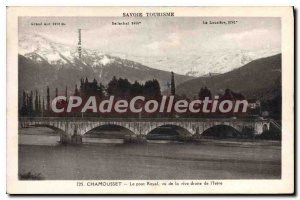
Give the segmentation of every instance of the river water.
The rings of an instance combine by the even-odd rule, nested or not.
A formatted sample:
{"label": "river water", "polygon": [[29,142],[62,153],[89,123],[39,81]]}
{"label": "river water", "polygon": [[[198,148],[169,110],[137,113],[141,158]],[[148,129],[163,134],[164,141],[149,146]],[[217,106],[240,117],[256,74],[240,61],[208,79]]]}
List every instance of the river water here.
{"label": "river water", "polygon": [[83,144],[78,146],[66,146],[58,144],[59,136],[56,132],[49,129],[41,128],[26,128],[19,131],[19,174],[29,173],[40,174],[43,179],[50,180],[111,180],[115,179],[122,180],[153,179],[163,180],[164,179],[215,179],[281,179],[281,146],[280,142],[272,141],[242,141],[214,140],[205,140],[196,144],[182,143],[174,141],[160,140],[162,141],[150,141],[146,144],[124,144],[123,139],[113,138],[83,138]]}

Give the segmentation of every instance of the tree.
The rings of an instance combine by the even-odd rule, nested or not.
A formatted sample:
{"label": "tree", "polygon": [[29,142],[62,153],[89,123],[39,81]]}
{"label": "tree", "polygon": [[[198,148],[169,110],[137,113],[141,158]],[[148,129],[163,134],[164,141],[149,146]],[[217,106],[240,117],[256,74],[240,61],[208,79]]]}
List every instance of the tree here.
{"label": "tree", "polygon": [[81,92],[84,88],[84,79],[82,77],[80,80],[80,90]]}
{"label": "tree", "polygon": [[151,99],[155,99],[157,100],[161,98],[161,95],[160,86],[157,80],[155,79],[147,81],[146,80],[144,87],[143,92],[145,96]]}
{"label": "tree", "polygon": [[243,100],[246,98],[240,93],[233,92],[232,90],[231,90],[227,88],[225,91],[224,95],[219,99],[222,100],[232,100],[230,101],[239,100]]}
{"label": "tree", "polygon": [[29,98],[29,107],[28,105],[29,116],[32,116],[33,114],[33,93],[31,90]]}
{"label": "tree", "polygon": [[36,89],[35,96],[35,106],[34,111],[35,109],[35,114],[38,114],[38,93]]}
{"label": "tree", "polygon": [[98,84],[97,80],[94,78],[92,82],[88,82],[88,81],[87,77],[85,81],[84,82],[82,78],[81,81],[80,90],[79,94],[84,97],[96,96],[97,97],[102,98],[104,95],[103,90],[104,92],[104,88],[102,84]]}
{"label": "tree", "polygon": [[131,83],[126,79],[119,78],[118,81],[117,89],[117,93],[116,96],[122,96],[120,97],[128,96],[130,95],[131,89]]}
{"label": "tree", "polygon": [[94,78],[93,80],[93,84],[97,86],[98,84],[97,80]]}
{"label": "tree", "polygon": [[28,114],[27,111],[27,104],[26,99],[27,101],[26,97],[27,99],[27,93],[26,95],[25,91],[23,91],[22,106],[20,111],[20,115],[22,116],[26,116]]}
{"label": "tree", "polygon": [[74,96],[79,96],[79,92],[77,87],[77,83],[75,86],[75,89]]}
{"label": "tree", "polygon": [[198,95],[200,100],[204,100],[207,96],[209,99],[212,99],[212,96],[210,91],[205,85],[204,89],[202,86],[199,93],[199,95]]}
{"label": "tree", "polygon": [[171,72],[171,95],[173,95],[174,97],[175,93],[175,85],[174,74],[175,73]]}
{"label": "tree", "polygon": [[142,95],[143,93],[143,87],[139,82],[135,81],[134,84],[131,85],[131,96],[135,96]]}
{"label": "tree", "polygon": [[38,99],[38,113],[40,114],[42,109],[41,108],[41,99],[39,94]]}
{"label": "tree", "polygon": [[50,97],[49,86],[47,86],[47,111],[50,112]]}
{"label": "tree", "polygon": [[107,93],[110,95],[115,95],[117,93],[118,85],[118,81],[115,76],[114,76],[110,82],[108,84],[107,89]]}
{"label": "tree", "polygon": [[44,99],[43,97],[42,104],[42,116],[45,112],[45,106]]}
{"label": "tree", "polygon": [[68,103],[68,89],[66,85],[65,91],[65,95],[66,99],[65,104],[67,107]]}
{"label": "tree", "polygon": [[26,94],[24,90],[23,93],[22,105],[25,107],[27,106],[26,103]]}
{"label": "tree", "polygon": [[29,96],[26,92],[26,108],[27,110],[26,115],[29,115]]}
{"label": "tree", "polygon": [[68,95],[68,90],[66,85],[65,92],[65,96],[67,99]]}

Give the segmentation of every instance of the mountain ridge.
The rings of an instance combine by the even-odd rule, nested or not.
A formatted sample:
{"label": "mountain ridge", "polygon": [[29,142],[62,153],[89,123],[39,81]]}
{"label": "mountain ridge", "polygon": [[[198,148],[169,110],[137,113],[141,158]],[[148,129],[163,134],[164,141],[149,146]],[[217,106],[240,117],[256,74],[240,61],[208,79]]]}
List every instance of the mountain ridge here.
{"label": "mountain ridge", "polygon": [[[172,71],[177,74],[195,77],[205,76],[210,73],[225,73],[238,68],[252,61],[260,58],[267,57],[280,53],[279,49],[242,50],[227,49],[210,52],[208,51],[203,51],[198,53],[194,52],[188,52],[184,55],[162,56],[140,56],[132,54],[117,53],[117,48],[115,52],[105,53],[98,50],[83,48],[82,53],[83,57],[88,54],[90,58],[89,60],[83,60],[84,64],[95,66],[103,66],[114,61],[114,58],[118,58],[131,61],[145,66],[149,66],[153,69],[157,69],[165,71]],[[74,64],[74,58],[78,58],[77,46],[59,43],[38,34],[27,33],[29,34],[23,34],[19,36],[19,53],[26,57],[30,57],[30,54],[37,54],[47,61],[51,64],[63,64],[68,61]]]}
{"label": "mountain ridge", "polygon": [[[156,79],[159,81],[162,91],[168,89],[168,84],[171,78],[170,72],[152,68],[134,61],[106,54],[96,50],[82,49],[81,60],[79,58],[76,46],[66,45],[51,41],[44,37],[36,34],[31,37],[27,36],[19,38],[19,90],[41,90],[42,94],[48,85],[51,88],[57,88],[63,92],[66,86],[71,90],[75,90],[75,84],[79,84],[80,79],[86,77],[91,80],[95,78],[99,82],[105,85],[115,76],[118,78],[126,78],[131,82],[138,81],[142,83],[148,80]],[[274,86],[274,77],[278,77],[281,73],[275,73],[269,71],[274,70],[281,70],[281,58],[274,61],[276,67],[274,69],[268,65],[268,72],[263,71],[265,76],[270,73],[270,79],[265,79],[271,81],[273,85],[268,84],[261,80],[263,86],[257,86],[255,80],[255,76],[265,78],[260,76],[260,70],[263,68],[259,62],[274,58],[281,57],[279,53],[278,55],[258,59],[250,62],[229,72],[221,74],[213,72],[213,69],[207,74],[197,78],[174,73],[177,87],[177,94],[185,94],[188,96],[196,96],[201,86],[206,86],[211,87],[214,94],[223,93],[226,86],[236,92],[243,93],[248,97],[255,98],[265,96],[272,96],[270,89],[275,87]],[[251,73],[247,73],[245,78],[243,74],[246,68]],[[246,85],[256,85],[255,87],[244,88]],[[244,77],[247,82],[243,82],[239,77]],[[234,78],[236,85],[229,80]],[[252,74],[256,74],[253,78]]]}
{"label": "mountain ridge", "polygon": [[275,55],[281,52],[277,49],[273,49],[249,50],[234,50],[223,50],[215,51],[211,52],[207,51],[197,53],[193,52],[187,54],[188,56],[184,55],[164,56],[144,56],[128,55],[120,53],[111,53],[111,55],[115,55],[121,58],[126,58],[144,64],[153,68],[158,68],[189,76],[198,77],[205,76],[210,73],[216,73],[222,74],[231,71],[240,67],[254,60]]}
{"label": "mountain ridge", "polygon": [[[19,90],[38,90],[42,93],[45,92],[46,87],[49,86],[52,90],[57,87],[60,91],[64,91],[66,86],[74,91],[75,87],[75,84],[79,84],[81,78],[87,77],[90,80],[95,79],[105,85],[115,76],[118,78],[126,78],[131,82],[138,81],[142,83],[148,80],[156,79],[159,81],[162,90],[167,89],[167,83],[170,82],[171,77],[171,73],[166,71],[151,68],[136,62],[108,55],[95,50],[82,49],[82,54],[80,60],[76,47],[53,42],[39,35],[35,35],[32,37],[20,37],[19,42]],[[192,78],[192,77],[176,74],[175,77],[179,83]]]}
{"label": "mountain ridge", "polygon": [[205,86],[209,88],[212,92],[212,94],[217,95],[224,94],[224,92],[227,88],[239,93],[243,94],[246,98],[263,99],[271,99],[279,93],[281,93],[280,86],[281,88],[281,53],[276,55],[272,56],[255,60],[239,68],[229,72],[222,74],[217,75],[210,77],[199,77],[185,82],[177,85],[176,90],[177,94],[181,95],[184,94],[191,97],[197,96],[200,88]]}

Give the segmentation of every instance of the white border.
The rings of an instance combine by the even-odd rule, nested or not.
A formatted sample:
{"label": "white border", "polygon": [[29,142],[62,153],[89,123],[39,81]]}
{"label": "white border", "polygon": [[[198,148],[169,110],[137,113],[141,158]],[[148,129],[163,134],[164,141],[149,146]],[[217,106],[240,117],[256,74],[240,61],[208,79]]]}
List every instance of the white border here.
{"label": "white border", "polygon": [[[286,89],[285,91],[293,92],[293,86],[294,85],[290,85],[287,89],[286,87],[287,91]],[[287,76],[282,75],[288,80],[285,81],[291,82],[293,79],[293,77]],[[290,56],[290,58],[287,58],[286,62],[284,58],[283,60],[283,65],[291,60],[292,60]],[[288,114],[284,114],[286,115],[290,115],[289,114],[290,113],[294,111],[292,110],[285,110],[286,112],[284,113],[288,113]],[[284,47],[284,42],[283,45],[283,51],[285,51],[284,49],[286,48],[289,49],[293,47],[289,46]],[[293,163],[288,163],[284,162],[289,166]],[[285,153],[292,153],[293,155],[293,152],[291,151]],[[293,140],[293,138],[288,138],[291,140]],[[288,174],[291,176],[293,176],[293,174]],[[283,149],[285,145],[284,146],[284,141],[283,144]],[[277,190],[277,192],[280,192],[280,190]],[[289,63],[288,65],[292,64],[293,63]],[[284,116],[283,117],[286,119],[285,116]],[[289,71],[292,72],[293,74],[293,71]],[[289,118],[289,116],[286,116],[287,117]],[[236,191],[236,192],[240,193],[237,191]],[[290,145],[292,144],[287,144]],[[286,36],[288,36],[287,34]],[[290,91],[291,89],[292,91]],[[290,90],[289,89],[290,87]]]}

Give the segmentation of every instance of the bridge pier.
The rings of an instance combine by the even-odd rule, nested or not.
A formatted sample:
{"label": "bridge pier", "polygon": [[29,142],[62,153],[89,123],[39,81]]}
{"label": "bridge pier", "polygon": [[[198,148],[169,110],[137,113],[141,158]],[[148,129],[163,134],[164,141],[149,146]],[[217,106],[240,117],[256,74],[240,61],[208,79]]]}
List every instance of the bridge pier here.
{"label": "bridge pier", "polygon": [[69,136],[65,134],[61,134],[60,137],[60,143],[63,144],[69,144],[71,139],[70,138]]}
{"label": "bridge pier", "polygon": [[77,125],[76,127],[75,125],[74,130],[70,131],[74,133],[73,134],[69,133],[70,134],[61,133],[60,138],[60,143],[63,144],[72,144],[77,145],[82,144],[82,136],[78,134],[78,130]]}
{"label": "bridge pier", "polygon": [[82,137],[79,133],[78,135],[79,130],[78,132],[78,127],[76,124],[74,128],[74,133],[71,137],[71,144],[75,144],[76,145],[82,144]]}
{"label": "bridge pier", "polygon": [[71,138],[71,144],[76,144],[74,145],[82,144],[82,136],[80,135],[72,135]]}
{"label": "bridge pier", "polygon": [[74,135],[70,136],[63,134],[60,137],[60,143],[63,144],[72,144],[77,145],[82,144],[82,136],[78,135]]}
{"label": "bridge pier", "polygon": [[130,136],[125,138],[124,141],[126,143],[138,144],[142,144],[147,142],[146,136],[141,134],[137,134],[139,135],[130,135]]}

